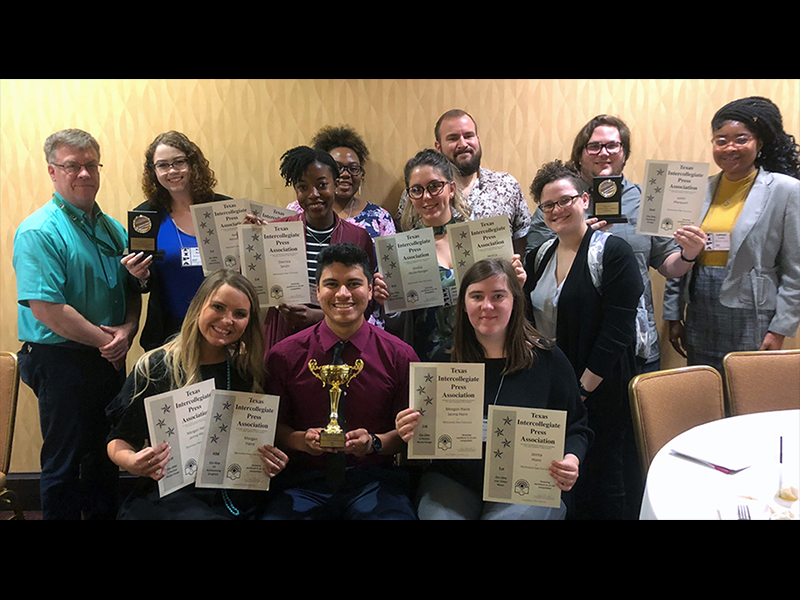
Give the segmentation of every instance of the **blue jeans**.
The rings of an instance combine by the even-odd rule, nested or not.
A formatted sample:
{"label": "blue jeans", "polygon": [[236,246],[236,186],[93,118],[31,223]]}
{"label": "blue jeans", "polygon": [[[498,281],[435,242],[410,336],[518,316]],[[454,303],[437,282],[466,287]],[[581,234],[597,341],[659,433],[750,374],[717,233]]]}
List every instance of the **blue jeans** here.
{"label": "blue jeans", "polygon": [[418,506],[417,510],[420,520],[564,520],[567,508],[562,500],[560,508],[553,508],[483,501],[479,494],[448,477],[436,472],[428,471],[421,476],[418,489]]}
{"label": "blue jeans", "polygon": [[[405,470],[392,466],[363,466],[347,468],[344,484],[335,492],[331,492],[327,482],[325,471],[313,471],[293,478],[285,483],[281,491],[275,490],[275,497],[269,502],[261,518],[265,520],[322,520],[329,519],[364,520],[416,520],[416,514],[408,494],[408,476]],[[279,484],[279,475],[270,486]]]}

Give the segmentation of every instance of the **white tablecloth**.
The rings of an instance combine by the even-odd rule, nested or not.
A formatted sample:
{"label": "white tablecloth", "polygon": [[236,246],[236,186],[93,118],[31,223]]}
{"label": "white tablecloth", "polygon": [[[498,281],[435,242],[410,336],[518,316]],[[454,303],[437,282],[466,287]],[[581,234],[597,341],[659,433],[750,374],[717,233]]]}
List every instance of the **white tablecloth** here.
{"label": "white tablecloth", "polygon": [[[640,519],[683,520],[736,519],[736,506],[743,503],[749,505],[752,519],[765,519],[789,511],[798,519],[798,502],[791,503],[776,498],[781,472],[784,481],[797,487],[800,476],[800,410],[768,412],[725,418],[693,428],[679,435],[664,446],[653,459],[648,472]],[[747,469],[734,474],[726,474],[709,467],[675,456],[673,450],[731,468],[749,465]],[[783,436],[783,465],[779,462],[780,436]]]}

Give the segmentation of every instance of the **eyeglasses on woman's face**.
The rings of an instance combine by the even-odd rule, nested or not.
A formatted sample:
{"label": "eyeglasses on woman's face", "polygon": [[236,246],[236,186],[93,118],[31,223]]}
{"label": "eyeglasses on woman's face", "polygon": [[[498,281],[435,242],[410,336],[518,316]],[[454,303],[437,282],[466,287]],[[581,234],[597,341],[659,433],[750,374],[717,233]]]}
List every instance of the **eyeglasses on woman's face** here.
{"label": "eyeglasses on woman's face", "polygon": [[171,162],[161,161],[154,163],[155,170],[161,173],[165,173],[174,168],[177,171],[183,171],[189,169],[189,162],[187,158],[181,157],[182,158],[177,158]]}
{"label": "eyeglasses on woman's face", "polygon": [[549,202],[544,204],[540,204],[541,211],[545,213],[549,213],[553,211],[556,206],[561,208],[565,208],[573,203],[577,198],[581,197],[582,194],[578,194],[573,196],[566,196],[561,198],[555,202]]}
{"label": "eyeglasses on woman's face", "polygon": [[448,182],[445,181],[433,180],[425,186],[419,185],[415,185],[408,188],[407,191],[410,198],[415,199],[421,199],[424,195],[426,189],[431,196],[438,196],[442,191]]}

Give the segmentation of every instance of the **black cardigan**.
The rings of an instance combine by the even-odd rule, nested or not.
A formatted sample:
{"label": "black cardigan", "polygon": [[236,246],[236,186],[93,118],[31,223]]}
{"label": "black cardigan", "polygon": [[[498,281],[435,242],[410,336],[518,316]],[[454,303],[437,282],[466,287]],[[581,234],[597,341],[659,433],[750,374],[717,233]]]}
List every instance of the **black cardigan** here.
{"label": "black cardigan", "polygon": [[[576,378],[580,378],[586,368],[604,379],[594,392],[593,398],[605,397],[627,403],[627,385],[635,370],[636,309],[643,290],[643,284],[632,249],[623,238],[609,234],[603,254],[603,270],[600,290],[596,289],[592,281],[588,263],[589,244],[593,235],[608,235],[588,229],[560,293],[557,318],[557,343],[572,364]],[[530,295],[558,244],[557,238],[540,262],[539,269],[533,270],[537,248],[527,255],[525,264],[528,279],[524,285],[528,318],[535,324]]]}

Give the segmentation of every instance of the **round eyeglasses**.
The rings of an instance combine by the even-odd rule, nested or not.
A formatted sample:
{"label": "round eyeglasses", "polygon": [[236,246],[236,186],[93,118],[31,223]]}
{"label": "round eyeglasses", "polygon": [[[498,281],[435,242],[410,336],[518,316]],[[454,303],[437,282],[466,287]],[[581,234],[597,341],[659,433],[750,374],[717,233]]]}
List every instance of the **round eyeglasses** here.
{"label": "round eyeglasses", "polygon": [[423,197],[426,189],[431,196],[436,196],[440,194],[447,183],[446,181],[433,180],[425,186],[417,185],[409,187],[407,190],[409,197],[413,199],[419,199]]}

